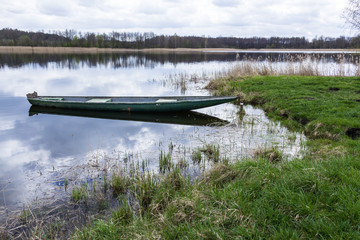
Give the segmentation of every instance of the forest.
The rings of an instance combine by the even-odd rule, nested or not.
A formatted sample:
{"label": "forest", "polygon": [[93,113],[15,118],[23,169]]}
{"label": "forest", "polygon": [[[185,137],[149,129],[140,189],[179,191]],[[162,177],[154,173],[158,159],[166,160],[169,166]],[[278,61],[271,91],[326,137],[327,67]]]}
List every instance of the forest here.
{"label": "forest", "polygon": [[118,48],[139,49],[150,48],[223,48],[246,49],[260,49],[265,48],[269,49],[273,48],[278,49],[336,49],[357,48],[360,44],[360,37],[348,37],[342,36],[335,38],[322,36],[309,40],[304,37],[250,37],[246,38],[238,37],[221,37],[191,36],[165,35],[157,35],[152,32],[147,32],[143,33],[137,32],[119,32],[101,33],[103,34],[88,32],[84,33],[71,29],[67,29],[64,31],[54,31],[46,33],[43,31],[34,32],[8,28],[0,29],[0,46],[31,46],[35,47],[39,46],[60,47],[77,47]]}

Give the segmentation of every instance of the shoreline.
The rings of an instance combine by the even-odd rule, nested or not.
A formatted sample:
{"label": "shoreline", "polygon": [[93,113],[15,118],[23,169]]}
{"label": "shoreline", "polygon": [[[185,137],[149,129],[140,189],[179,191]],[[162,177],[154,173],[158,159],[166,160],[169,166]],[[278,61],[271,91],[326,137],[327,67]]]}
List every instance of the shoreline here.
{"label": "shoreline", "polygon": [[360,53],[360,50],[356,49],[243,49],[221,48],[177,48],[173,49],[169,48],[137,49],[111,48],[93,48],[71,47],[41,47],[19,46],[0,46],[0,54],[88,54],[111,53],[129,53],[133,52],[156,53],[204,53],[202,52],[211,53],[224,53],[228,52],[241,53],[251,52],[276,53],[288,52],[295,53]]}

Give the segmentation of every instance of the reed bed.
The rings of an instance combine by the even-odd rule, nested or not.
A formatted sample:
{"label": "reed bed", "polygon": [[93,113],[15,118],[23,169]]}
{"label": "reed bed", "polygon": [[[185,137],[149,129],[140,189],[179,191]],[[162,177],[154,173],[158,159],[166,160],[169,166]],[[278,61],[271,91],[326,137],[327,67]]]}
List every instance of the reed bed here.
{"label": "reed bed", "polygon": [[252,59],[251,57],[245,57],[240,61],[238,61],[229,68],[220,72],[216,73],[213,79],[226,78],[235,78],[251,76],[279,76],[283,75],[316,76],[360,76],[360,64],[358,55],[354,55],[336,54],[332,55],[330,59],[325,60],[325,56],[321,54],[310,55],[308,54],[304,54],[292,55],[288,54],[280,59],[275,59],[270,57],[263,59],[260,57],[256,59]]}
{"label": "reed bed", "polygon": [[253,58],[247,55],[236,61],[231,63],[226,67],[220,70],[212,71],[206,71],[204,70],[200,73],[194,73],[190,74],[186,72],[173,73],[165,76],[161,80],[153,79],[154,83],[158,82],[164,86],[171,86],[183,94],[194,89],[198,90],[204,88],[210,90],[216,89],[219,82],[254,76],[341,76],[360,76],[360,57],[357,53],[348,54],[340,53],[331,55],[322,53],[312,54],[292,54],[278,53],[264,58],[263,57]]}

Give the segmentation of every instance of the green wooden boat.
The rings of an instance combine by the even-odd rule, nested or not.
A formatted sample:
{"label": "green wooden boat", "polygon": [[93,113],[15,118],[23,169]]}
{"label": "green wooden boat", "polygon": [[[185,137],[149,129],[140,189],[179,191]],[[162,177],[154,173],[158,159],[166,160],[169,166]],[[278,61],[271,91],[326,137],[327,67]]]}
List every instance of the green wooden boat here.
{"label": "green wooden boat", "polygon": [[222,126],[230,123],[225,120],[220,119],[216,117],[201,113],[193,111],[179,112],[164,112],[154,113],[134,112],[104,111],[76,109],[57,108],[49,107],[35,106],[31,106],[29,110],[29,116],[32,116],[40,114],[46,114],[66,116],[93,118],[107,119],[116,120],[135,121],[144,122],[163,123],[168,124],[187,125],[198,126]]}
{"label": "green wooden boat", "polygon": [[98,96],[38,96],[36,92],[32,94],[27,94],[27,98],[30,103],[35,106],[40,106],[61,108],[74,109],[109,111],[146,112],[167,112],[186,111],[213,106],[233,101],[237,99],[237,97],[224,97],[202,96],[188,96],[144,97],[120,97]]}

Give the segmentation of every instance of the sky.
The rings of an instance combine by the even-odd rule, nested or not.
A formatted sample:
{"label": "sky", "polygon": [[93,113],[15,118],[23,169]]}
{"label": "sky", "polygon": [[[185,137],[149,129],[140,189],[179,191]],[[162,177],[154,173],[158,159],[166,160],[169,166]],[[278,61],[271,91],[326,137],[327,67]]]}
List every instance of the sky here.
{"label": "sky", "polygon": [[235,37],[270,37],[274,36],[285,37],[305,37],[309,39],[322,36],[327,37],[352,36],[358,34],[346,27],[342,14],[347,5],[348,0],[147,0],[51,0],[0,0],[1,7],[0,12],[0,28],[14,28],[27,31],[39,31],[52,32],[53,30],[60,31],[67,29],[73,29],[79,32],[109,33],[113,31],[122,32],[151,32],[158,34],[186,36]]}

